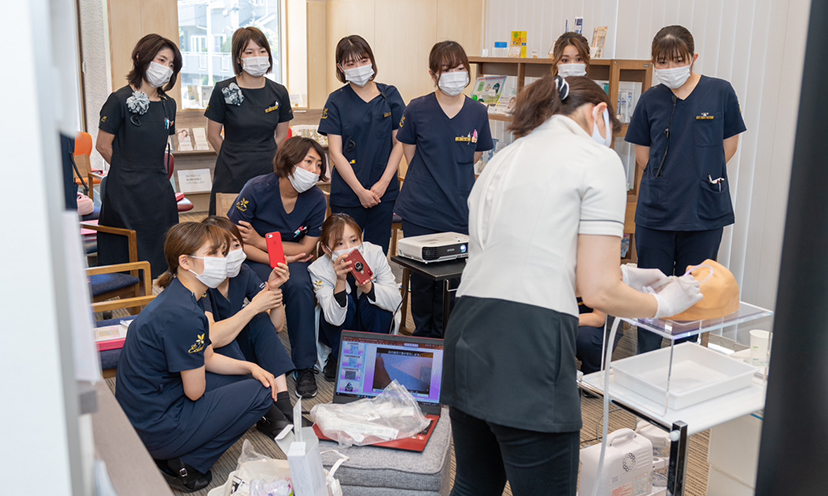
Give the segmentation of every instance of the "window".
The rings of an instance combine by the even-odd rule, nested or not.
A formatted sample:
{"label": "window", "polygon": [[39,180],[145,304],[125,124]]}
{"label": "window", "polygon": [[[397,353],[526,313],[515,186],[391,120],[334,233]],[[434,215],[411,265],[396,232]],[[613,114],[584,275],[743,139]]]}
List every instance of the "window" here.
{"label": "window", "polygon": [[254,26],[262,30],[268,39],[273,59],[272,72],[266,76],[283,84],[282,15],[281,6],[282,0],[178,0],[179,41],[184,63],[180,76],[182,91],[182,105],[184,109],[202,109],[206,106],[215,83],[234,76],[231,54],[232,35],[240,27]]}

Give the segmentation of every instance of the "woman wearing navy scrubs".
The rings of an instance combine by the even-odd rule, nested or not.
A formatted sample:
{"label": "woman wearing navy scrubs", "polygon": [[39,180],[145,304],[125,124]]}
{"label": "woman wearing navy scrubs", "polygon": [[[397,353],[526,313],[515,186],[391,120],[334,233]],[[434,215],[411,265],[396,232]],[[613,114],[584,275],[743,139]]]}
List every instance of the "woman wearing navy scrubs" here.
{"label": "woman wearing navy scrubs", "polygon": [[315,303],[313,290],[307,268],[311,257],[304,255],[313,253],[325,219],[327,204],[324,194],[315,184],[321,179],[325,179],[327,169],[322,148],[316,141],[308,138],[295,137],[288,140],[279,150],[273,164],[273,172],[250,180],[241,191],[234,206],[228,214],[229,219],[238,225],[244,242],[244,251],[247,257],[246,263],[261,280],[268,280],[271,271],[265,238],[266,233],[278,232],[281,236],[285,255],[297,260],[288,259],[291,276],[282,287],[293,362],[297,371],[296,396],[307,398],[315,396],[317,392],[314,369],[317,358],[314,322]]}
{"label": "woman wearing navy scrubs", "polygon": [[159,278],[158,285],[165,289],[131,324],[118,363],[116,398],[170,485],[181,491],[190,492],[205,488],[213,478],[209,470],[222,454],[259,420],[273,409],[277,391],[274,376],[254,363],[236,360],[213,352],[207,319],[196,299],[210,288],[215,287],[226,277],[226,257],[230,237],[220,228],[197,223],[183,223],[171,228],[164,249],[169,269]]}
{"label": "woman wearing navy scrubs", "polygon": [[331,213],[345,213],[352,217],[364,231],[364,240],[382,247],[386,255],[389,246],[394,204],[400,191],[397,172],[402,155],[402,146],[395,139],[405,105],[397,89],[393,86],[374,82],[377,69],[373,53],[367,42],[359,35],[350,35],[339,41],[335,53],[337,78],[346,85],[330,94],[323,111],[319,126],[319,132],[328,136],[329,150],[334,166],[332,174],[330,201]]}
{"label": "woman wearing navy scrubs", "polygon": [[278,394],[276,404],[282,416],[275,423],[264,419],[257,424],[257,428],[272,438],[294,419],[285,374],[295,368],[277,333],[284,328],[285,316],[281,287],[290,277],[288,266],[280,263],[270,274],[265,284],[250,268],[243,264],[246,257],[243,250],[244,244],[237,226],[225,217],[210,216],[201,222],[224,229],[230,236],[230,246],[227,256],[227,277],[217,288],[208,290],[206,296],[199,301],[210,323],[210,336],[215,351],[226,356],[255,363],[274,375]]}
{"label": "woman wearing navy scrubs", "polygon": [[[636,216],[636,244],[639,268],[659,268],[666,275],[683,274],[687,266],[697,264],[706,259],[716,259],[724,227],[734,223],[734,218],[726,165],[737,151],[739,134],[746,130],[736,93],[727,81],[693,73],[692,68],[699,55],[694,52],[694,41],[690,32],[682,26],[667,26],[657,33],[652,44],[652,58],[656,75],[661,83],[645,92],[636,107],[625,140],[636,145],[636,164],[644,169],[640,187]],[[658,349],[663,339],[656,334],[638,330],[638,349],[640,353]]]}
{"label": "woman wearing navy scrubs", "polygon": [[238,193],[248,180],[271,171],[273,159],[278,149],[287,139],[289,122],[293,117],[288,91],[284,86],[264,77],[272,68],[272,57],[269,43],[262,31],[254,27],[239,28],[233,35],[232,42],[233,68],[236,76],[216,84],[204,115],[208,118],[207,138],[218,154],[210,200],[209,214],[214,215],[216,210],[215,193]]}
{"label": "woman wearing navy scrubs", "polygon": [[[468,233],[468,213],[467,198],[475,182],[474,165],[484,152],[493,148],[488,116],[486,107],[462,94],[463,89],[469,84],[469,61],[463,49],[457,42],[445,41],[434,44],[429,56],[429,74],[439,90],[412,100],[403,115],[397,138],[402,144],[409,167],[394,211],[403,218],[402,225],[406,237],[443,232]],[[436,283],[426,277],[411,274],[411,310],[415,325],[414,335],[443,338],[443,327],[441,283]]]}
{"label": "woman wearing navy scrubs", "polygon": [[[165,153],[169,136],[175,133],[176,102],[165,94],[173,88],[182,65],[182,57],[175,43],[156,34],[148,34],[137,43],[132,54],[133,70],[127,75],[128,85],[111,94],[101,109],[96,149],[110,165],[100,217],[100,225],[136,230],[138,258],[150,262],[153,278],[157,278],[166,268],[163,242],[166,231],[179,222],[174,190],[166,176]],[[98,259],[101,266],[129,262],[128,241],[122,236],[100,233],[97,237]]]}

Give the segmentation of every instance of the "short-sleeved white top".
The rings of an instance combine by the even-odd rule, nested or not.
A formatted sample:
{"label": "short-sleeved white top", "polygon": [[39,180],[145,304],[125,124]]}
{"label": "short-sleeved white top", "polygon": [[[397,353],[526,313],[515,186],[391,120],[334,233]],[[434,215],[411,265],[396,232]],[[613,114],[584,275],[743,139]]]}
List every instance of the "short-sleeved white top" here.
{"label": "short-sleeved white top", "polygon": [[496,155],[476,183],[469,198],[470,218],[469,258],[457,295],[500,299],[539,306],[578,317],[578,310],[575,293],[575,275],[578,234],[622,236],[626,204],[625,173],[620,159],[614,151],[596,142],[570,117],[556,115]]}

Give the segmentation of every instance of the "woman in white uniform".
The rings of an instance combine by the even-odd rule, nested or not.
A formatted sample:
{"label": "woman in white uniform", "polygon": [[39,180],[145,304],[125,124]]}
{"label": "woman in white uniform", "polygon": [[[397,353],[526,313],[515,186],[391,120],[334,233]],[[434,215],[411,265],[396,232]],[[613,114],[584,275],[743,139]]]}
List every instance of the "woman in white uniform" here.
{"label": "woman in white uniform", "polygon": [[[605,92],[587,77],[553,78],[549,75],[525,89],[519,96],[511,129],[520,138],[493,159],[475,185],[469,199],[470,256],[458,292],[458,302],[446,333],[443,402],[449,406],[458,468],[452,495],[500,495],[508,479],[514,495],[574,495],[577,483],[581,413],[576,381],[577,292],[591,308],[619,317],[662,317],[685,310],[701,299],[698,283],[691,277],[668,280],[660,271],[632,269],[619,265],[626,201],[624,170],[618,155],[608,148],[612,135],[621,128]],[[663,287],[657,295],[640,293],[644,286]]]}

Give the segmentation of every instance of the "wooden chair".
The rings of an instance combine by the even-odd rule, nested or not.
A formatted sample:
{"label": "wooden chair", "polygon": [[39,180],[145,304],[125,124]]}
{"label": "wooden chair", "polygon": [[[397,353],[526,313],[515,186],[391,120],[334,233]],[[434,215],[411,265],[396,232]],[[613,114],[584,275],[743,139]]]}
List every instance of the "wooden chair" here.
{"label": "wooden chair", "polygon": [[232,208],[235,203],[239,193],[216,193],[216,215],[227,218],[227,212]]}

